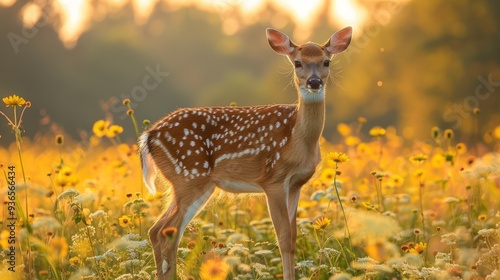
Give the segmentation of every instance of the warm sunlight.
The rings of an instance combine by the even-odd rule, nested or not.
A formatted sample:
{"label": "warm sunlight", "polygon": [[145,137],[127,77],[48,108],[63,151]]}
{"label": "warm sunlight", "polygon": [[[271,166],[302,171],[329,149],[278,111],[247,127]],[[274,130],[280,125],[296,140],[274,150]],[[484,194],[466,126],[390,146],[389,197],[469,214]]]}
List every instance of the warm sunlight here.
{"label": "warm sunlight", "polygon": [[281,0],[273,0],[272,3],[281,9],[285,13],[291,15],[298,25],[310,26],[313,22],[319,15],[320,10],[321,12],[323,1],[321,0],[312,0],[308,1],[298,0],[287,1]]}
{"label": "warm sunlight", "polygon": [[34,3],[29,3],[22,7],[21,13],[22,21],[24,26],[28,28],[32,28],[39,20],[42,15],[42,12],[41,7]]}
{"label": "warm sunlight", "polygon": [[356,31],[365,22],[366,12],[365,8],[357,4],[355,0],[335,0],[333,4],[330,8],[330,12],[331,18],[329,19],[339,22],[344,25],[352,26]]}
{"label": "warm sunlight", "polygon": [[[348,25],[360,28],[367,18],[368,8],[355,0],[334,0],[330,2],[319,0],[306,1],[302,0],[179,0],[99,0],[93,5],[87,0],[61,0],[49,2],[45,9],[40,2],[29,2],[23,7],[21,16],[26,27],[33,26],[41,17],[41,11],[52,14],[49,19],[58,31],[60,38],[67,47],[73,47],[82,33],[88,28],[92,20],[100,19],[107,14],[118,12],[127,6],[133,7],[135,24],[146,24],[155,8],[164,7],[171,9],[177,9],[191,6],[195,6],[208,12],[221,14],[222,30],[226,35],[233,35],[246,25],[254,23],[267,17],[275,27],[282,28],[289,22],[287,18],[294,22],[296,29],[293,36],[298,40],[307,40],[313,28],[322,16],[329,16],[329,23],[333,25]],[[7,6],[12,5],[16,0],[0,0],[0,5]],[[281,12],[272,14],[266,13],[269,6]]]}
{"label": "warm sunlight", "polygon": [[89,18],[91,14],[91,7],[88,1],[82,0],[59,0],[61,16],[63,20],[63,25],[60,27],[59,32],[60,39],[62,40],[67,47],[73,47],[76,43],[79,37],[85,30],[89,22]]}
{"label": "warm sunlight", "polygon": [[17,1],[15,0],[0,0],[0,6],[10,7],[12,5]]}
{"label": "warm sunlight", "polygon": [[153,11],[156,5],[159,0],[132,0],[133,8],[134,6],[135,15],[135,19],[136,23],[141,24],[142,24],[146,23],[149,17]]}
{"label": "warm sunlight", "polygon": [[500,0],[55,0],[0,0],[0,175],[0,279],[226,280],[269,279],[291,280],[430,279],[500,280],[500,271],[500,19]]}

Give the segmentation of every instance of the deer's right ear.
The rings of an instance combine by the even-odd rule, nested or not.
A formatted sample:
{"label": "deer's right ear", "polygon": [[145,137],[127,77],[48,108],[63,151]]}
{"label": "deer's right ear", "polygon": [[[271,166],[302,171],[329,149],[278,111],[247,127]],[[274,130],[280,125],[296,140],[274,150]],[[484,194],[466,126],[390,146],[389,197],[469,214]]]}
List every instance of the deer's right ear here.
{"label": "deer's right ear", "polygon": [[296,45],[291,41],[287,35],[277,30],[271,28],[267,28],[266,31],[267,38],[270,45],[273,50],[279,54],[286,55],[290,55],[295,49]]}

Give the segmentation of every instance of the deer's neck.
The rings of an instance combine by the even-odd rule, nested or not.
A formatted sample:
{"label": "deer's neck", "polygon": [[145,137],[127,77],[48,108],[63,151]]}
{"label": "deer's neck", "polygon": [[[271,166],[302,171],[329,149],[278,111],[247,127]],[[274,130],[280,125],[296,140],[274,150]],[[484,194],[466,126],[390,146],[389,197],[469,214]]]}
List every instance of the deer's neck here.
{"label": "deer's neck", "polygon": [[299,138],[303,140],[306,147],[317,147],[319,141],[322,134],[325,122],[325,105],[324,96],[325,98],[324,88],[320,91],[316,93],[310,93],[307,89],[299,88],[299,95],[300,93],[296,124],[294,130],[298,134]]}

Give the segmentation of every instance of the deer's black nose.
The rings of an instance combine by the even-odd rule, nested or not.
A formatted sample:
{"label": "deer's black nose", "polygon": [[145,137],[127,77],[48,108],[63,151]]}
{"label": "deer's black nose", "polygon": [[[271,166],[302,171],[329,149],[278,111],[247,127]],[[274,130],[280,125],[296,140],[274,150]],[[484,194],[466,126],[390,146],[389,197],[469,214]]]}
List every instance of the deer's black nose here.
{"label": "deer's black nose", "polygon": [[311,89],[316,90],[320,89],[322,86],[322,80],[317,76],[311,76],[307,81],[307,88]]}

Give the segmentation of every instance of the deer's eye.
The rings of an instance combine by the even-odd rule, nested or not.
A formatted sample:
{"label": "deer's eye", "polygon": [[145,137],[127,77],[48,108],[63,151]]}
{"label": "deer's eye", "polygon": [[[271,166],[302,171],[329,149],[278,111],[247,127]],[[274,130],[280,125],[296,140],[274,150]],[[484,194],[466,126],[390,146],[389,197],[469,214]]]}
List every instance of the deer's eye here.
{"label": "deer's eye", "polygon": [[330,63],[330,61],[326,60],[325,62],[324,60],[324,65],[325,67],[329,67]]}
{"label": "deer's eye", "polygon": [[294,67],[297,68],[302,67],[302,65],[300,61],[294,61]]}

